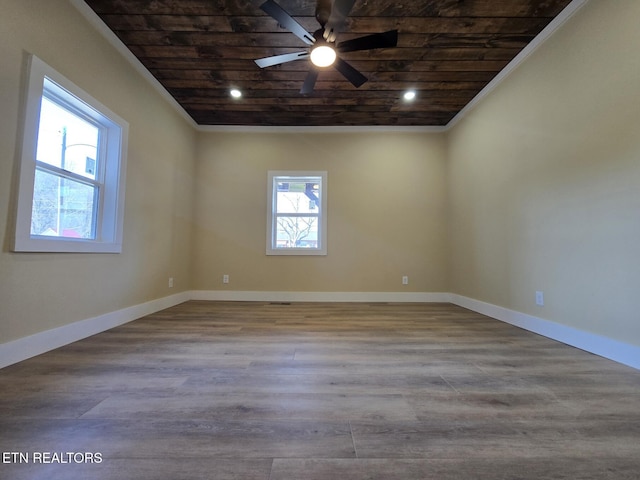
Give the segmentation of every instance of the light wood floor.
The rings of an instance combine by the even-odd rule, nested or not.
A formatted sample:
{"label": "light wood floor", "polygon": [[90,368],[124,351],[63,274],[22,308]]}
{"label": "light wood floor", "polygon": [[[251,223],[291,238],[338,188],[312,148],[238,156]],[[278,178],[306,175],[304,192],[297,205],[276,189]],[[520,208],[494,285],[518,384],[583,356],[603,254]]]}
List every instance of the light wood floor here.
{"label": "light wood floor", "polygon": [[0,479],[118,479],[367,480],[468,479],[637,479],[640,475],[640,372],[463,309],[445,304],[292,304],[189,302],[0,371],[0,452],[89,452],[102,454],[101,464],[0,464]]}

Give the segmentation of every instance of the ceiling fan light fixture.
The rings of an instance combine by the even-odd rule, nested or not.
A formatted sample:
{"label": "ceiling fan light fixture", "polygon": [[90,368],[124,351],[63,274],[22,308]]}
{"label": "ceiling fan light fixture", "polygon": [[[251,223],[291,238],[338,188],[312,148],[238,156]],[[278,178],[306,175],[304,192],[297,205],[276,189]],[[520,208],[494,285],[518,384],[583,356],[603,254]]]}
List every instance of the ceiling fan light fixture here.
{"label": "ceiling fan light fixture", "polygon": [[328,45],[324,44],[316,47],[312,49],[310,56],[311,61],[315,66],[320,67],[326,67],[330,66],[335,62],[337,55],[335,50]]}

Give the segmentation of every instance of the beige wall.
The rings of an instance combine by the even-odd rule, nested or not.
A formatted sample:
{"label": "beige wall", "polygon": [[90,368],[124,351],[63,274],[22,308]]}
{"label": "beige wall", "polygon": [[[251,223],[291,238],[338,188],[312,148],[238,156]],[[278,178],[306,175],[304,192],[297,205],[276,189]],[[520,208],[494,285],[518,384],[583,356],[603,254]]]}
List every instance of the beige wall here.
{"label": "beige wall", "polygon": [[[165,102],[116,50],[105,41],[66,0],[11,0],[2,2],[0,18],[0,197],[0,233],[2,240],[0,255],[0,343],[165,296],[189,288],[189,250],[191,239],[191,222],[195,136],[193,128]],[[18,254],[10,252],[13,236],[15,181],[22,98],[26,59],[32,52],[130,123],[123,254]],[[169,275],[175,277],[175,289],[168,290]]]}
{"label": "beige wall", "polygon": [[[640,52],[640,3],[635,0],[597,0],[589,3],[449,133],[449,178],[451,205],[452,289],[456,293],[640,346],[640,316],[637,303],[640,286]],[[535,306],[535,290],[544,291],[545,307]]]}
{"label": "beige wall", "polygon": [[[193,257],[193,288],[200,290],[223,290],[342,292],[448,292],[448,257],[444,139],[441,135],[376,133],[357,134],[299,133],[202,133],[199,139],[197,166],[196,230]],[[318,257],[266,256],[267,170],[326,170],[328,174],[328,256]],[[230,275],[230,285],[222,285],[222,274]],[[409,276],[409,286],[403,286],[400,279],[404,275]]]}

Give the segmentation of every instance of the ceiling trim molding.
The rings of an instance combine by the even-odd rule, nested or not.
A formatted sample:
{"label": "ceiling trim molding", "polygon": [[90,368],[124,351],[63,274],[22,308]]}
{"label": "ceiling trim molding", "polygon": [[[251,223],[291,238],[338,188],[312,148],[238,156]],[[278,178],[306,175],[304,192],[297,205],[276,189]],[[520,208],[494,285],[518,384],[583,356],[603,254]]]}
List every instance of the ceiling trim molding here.
{"label": "ceiling trim molding", "polygon": [[231,125],[200,125],[196,127],[199,132],[220,132],[243,133],[371,133],[375,132],[384,133],[441,133],[446,131],[447,126],[253,126]]}
{"label": "ceiling trim molding", "polygon": [[559,29],[582,7],[590,0],[574,0],[568,5],[505,67],[464,107],[460,110],[452,120],[445,126],[445,130],[451,129],[458,123],[474,108],[514,71],[547,40]]}
{"label": "ceiling trim molding", "polygon": [[85,18],[135,69],[187,122],[191,127],[198,128],[198,124],[193,119],[182,107],[168,92],[162,85],[122,42],[115,34],[89,6],[82,0],[68,0]]}
{"label": "ceiling trim molding", "polygon": [[253,126],[231,125],[199,125],[193,119],[162,85],[109,28],[95,12],[82,0],[68,0],[87,20],[153,87],[194,129],[200,132],[235,132],[258,133],[351,133],[374,132],[421,133],[440,133],[448,131],[456,125],[503,81],[515,70],[582,7],[590,0],[574,0],[557,16],[502,70],[452,119],[444,126],[291,126]]}

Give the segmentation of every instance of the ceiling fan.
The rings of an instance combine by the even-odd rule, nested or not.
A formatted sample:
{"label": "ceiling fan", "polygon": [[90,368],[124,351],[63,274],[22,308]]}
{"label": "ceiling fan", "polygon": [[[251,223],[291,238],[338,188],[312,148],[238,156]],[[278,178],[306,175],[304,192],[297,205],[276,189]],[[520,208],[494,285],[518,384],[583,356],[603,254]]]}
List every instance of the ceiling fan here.
{"label": "ceiling fan", "polygon": [[311,59],[312,65],[299,93],[309,94],[313,91],[321,68],[332,66],[357,88],[364,84],[369,79],[340,57],[341,53],[383,48],[392,48],[397,46],[398,36],[398,30],[394,30],[365,36],[342,42],[336,43],[337,35],[345,25],[346,19],[356,0],[318,0],[315,15],[321,27],[311,34],[273,0],[268,0],[260,6],[263,11],[275,19],[280,25],[288,30],[309,46],[305,51],[273,56],[254,60],[260,68],[264,68],[302,59]]}

